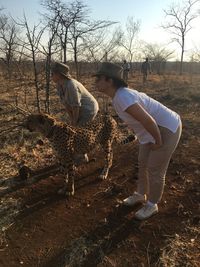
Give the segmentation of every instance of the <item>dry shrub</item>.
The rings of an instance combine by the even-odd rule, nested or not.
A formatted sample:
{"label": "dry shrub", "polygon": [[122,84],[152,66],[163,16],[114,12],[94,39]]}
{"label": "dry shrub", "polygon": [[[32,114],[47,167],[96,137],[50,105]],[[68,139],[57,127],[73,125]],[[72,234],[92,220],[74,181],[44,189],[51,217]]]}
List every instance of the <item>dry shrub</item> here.
{"label": "dry shrub", "polygon": [[197,267],[199,266],[200,258],[200,246],[198,241],[200,234],[200,229],[197,227],[187,227],[185,231],[180,235],[176,234],[171,238],[168,240],[166,245],[163,249],[159,262],[158,266],[161,267],[185,267],[183,266],[192,267]]}

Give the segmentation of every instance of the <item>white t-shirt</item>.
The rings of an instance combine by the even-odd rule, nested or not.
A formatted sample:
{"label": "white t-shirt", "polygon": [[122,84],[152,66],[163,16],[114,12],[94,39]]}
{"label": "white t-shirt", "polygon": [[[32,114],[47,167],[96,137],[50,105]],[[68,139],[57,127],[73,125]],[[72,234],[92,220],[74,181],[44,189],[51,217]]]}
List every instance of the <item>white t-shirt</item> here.
{"label": "white t-shirt", "polygon": [[140,104],[154,119],[159,127],[160,126],[167,128],[174,133],[175,133],[180,123],[180,116],[175,112],[171,110],[159,102],[148,96],[144,93],[139,92],[135,90],[123,87],[122,87],[117,90],[115,95],[112,101],[114,108],[118,115],[135,133],[140,143],[143,144],[151,142],[151,143],[155,143],[155,141],[151,134],[144,128],[142,124],[125,111],[128,107],[136,103]]}

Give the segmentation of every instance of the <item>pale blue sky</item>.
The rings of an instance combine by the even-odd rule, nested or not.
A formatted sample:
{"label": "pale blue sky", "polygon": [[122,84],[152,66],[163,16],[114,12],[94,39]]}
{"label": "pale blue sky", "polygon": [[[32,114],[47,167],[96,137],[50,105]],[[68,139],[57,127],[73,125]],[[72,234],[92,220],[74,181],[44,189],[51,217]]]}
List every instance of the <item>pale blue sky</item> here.
{"label": "pale blue sky", "polygon": [[[83,0],[83,3],[85,3],[91,11],[90,17],[94,19],[118,21],[123,25],[125,25],[128,16],[132,16],[136,20],[140,20],[141,24],[141,30],[140,28],[139,38],[147,42],[156,43],[166,43],[170,40],[170,36],[164,30],[159,27],[165,19],[163,9],[167,9],[175,1],[171,0],[103,0]],[[39,20],[39,12],[44,11],[40,4],[40,0],[0,0],[0,6],[3,6],[5,8],[5,12],[10,14],[15,18],[22,18],[24,11],[28,20],[28,21],[37,24]],[[186,48],[188,51],[200,45],[200,19],[197,19],[193,25],[193,29],[189,33],[187,37]],[[183,3],[183,0],[176,0],[175,2]],[[199,3],[197,8],[200,9],[200,3]]]}
{"label": "pale blue sky", "polygon": [[[125,24],[126,20],[128,16],[132,16],[136,19],[140,19],[142,28],[150,28],[158,26],[161,22],[164,16],[163,9],[168,7],[172,1],[170,0],[123,0],[82,0],[88,6],[91,11],[91,17],[95,19],[103,19],[107,20],[118,21]],[[8,13],[15,17],[22,17],[24,11],[28,18],[36,23],[37,23],[38,19],[38,13],[42,12],[43,8],[40,4],[40,0],[0,0],[0,6],[3,6]],[[182,0],[177,1],[182,2]]]}

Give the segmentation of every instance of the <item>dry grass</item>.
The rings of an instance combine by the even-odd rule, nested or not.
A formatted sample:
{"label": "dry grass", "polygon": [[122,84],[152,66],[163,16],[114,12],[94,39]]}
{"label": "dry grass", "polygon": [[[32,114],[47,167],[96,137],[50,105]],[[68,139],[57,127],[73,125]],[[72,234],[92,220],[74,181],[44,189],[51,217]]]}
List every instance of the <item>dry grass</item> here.
{"label": "dry grass", "polygon": [[172,237],[167,240],[167,244],[166,245],[162,250],[162,254],[160,258],[158,266],[167,267],[180,267],[184,266],[191,267],[197,267],[199,266],[200,258],[200,245],[198,241],[200,237],[200,231],[199,227],[190,227],[186,225],[185,227],[186,227],[182,234],[176,234]]}
{"label": "dry grass", "polygon": [[[14,127],[23,121],[23,117],[17,111],[12,109],[8,104],[16,104],[16,100],[18,105],[24,108],[28,107],[31,111],[35,110],[34,89],[30,87],[30,83],[22,83],[18,81],[7,82],[0,79],[1,104],[0,113],[0,142],[1,146],[0,151],[0,162],[1,160],[0,170],[1,174],[0,179],[8,178],[17,174],[20,164],[24,164],[33,170],[54,164],[55,158],[47,140],[43,140],[43,143],[40,142],[41,136],[37,134],[23,131],[18,127]],[[142,85],[140,76],[134,77],[130,79],[130,87],[138,89],[147,93],[163,103],[179,112],[184,122],[184,131],[183,135],[184,139],[183,146],[188,155],[182,154],[180,158],[188,157],[188,164],[196,166],[200,166],[199,150],[200,140],[200,128],[199,130],[200,120],[199,112],[200,110],[200,77],[196,75],[192,77],[188,75],[183,77],[176,75],[166,75],[164,76],[152,75],[146,85]],[[184,266],[191,267],[198,267],[200,260],[200,245],[199,240],[200,231],[198,227],[187,222],[183,222],[181,232],[166,238],[166,243],[162,250],[157,266],[170,267],[180,267]],[[108,98],[100,96],[98,93],[94,92],[94,85],[90,77],[86,82],[88,88],[95,96],[100,104],[101,109],[110,111],[114,113]],[[58,98],[52,88],[51,97],[51,113],[62,120],[61,107]],[[82,250],[81,258],[84,254],[85,239],[78,247]],[[114,265],[109,258],[105,258],[110,266]],[[44,92],[41,90],[41,98],[44,99]],[[0,239],[0,245],[5,241]],[[78,253],[74,249],[72,253]]]}
{"label": "dry grass", "polygon": [[[17,100],[17,104],[25,109],[28,107],[32,112],[36,110],[34,103],[35,101],[35,93],[30,81],[22,81],[18,80],[7,82],[1,78],[1,83],[0,87],[1,97],[0,122],[0,134],[1,152],[0,156],[1,164],[0,169],[2,179],[17,174],[19,164],[23,162],[31,168],[37,168],[38,166],[51,164],[54,159],[52,152],[47,141],[44,141],[44,145],[41,146],[36,143],[41,138],[36,134],[31,134],[27,132],[23,132],[17,125],[23,121],[23,116],[11,107],[10,104],[15,105]],[[191,76],[167,75],[163,76],[151,75],[147,84],[142,86],[140,75],[136,75],[130,78],[130,87],[136,87],[152,96],[158,100],[177,110],[180,114],[188,120],[192,120],[196,124],[200,123],[199,115],[200,91],[200,80],[199,76],[193,76],[193,82],[191,82]],[[98,100],[101,110],[105,110],[114,113],[108,98],[101,95],[95,91],[93,80],[90,76],[86,81],[82,79],[83,83],[87,84],[87,88],[93,93]],[[59,119],[65,119],[61,113],[62,108],[59,102],[59,100],[52,85],[51,92],[51,113]],[[41,104],[43,103],[44,95],[43,89],[40,93],[41,97]]]}

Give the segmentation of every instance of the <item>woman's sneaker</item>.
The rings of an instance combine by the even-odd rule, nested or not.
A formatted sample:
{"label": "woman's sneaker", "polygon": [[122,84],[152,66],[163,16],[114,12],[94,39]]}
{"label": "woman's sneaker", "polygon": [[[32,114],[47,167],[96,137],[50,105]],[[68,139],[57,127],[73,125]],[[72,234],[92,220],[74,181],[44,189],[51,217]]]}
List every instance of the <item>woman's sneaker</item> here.
{"label": "woman's sneaker", "polygon": [[144,220],[148,218],[157,213],[158,213],[158,208],[157,204],[151,205],[146,204],[146,205],[135,213],[135,218],[139,220]]}
{"label": "woman's sneaker", "polygon": [[140,203],[144,203],[146,200],[146,196],[144,195],[142,195],[136,192],[134,192],[134,194],[123,200],[123,204],[127,206],[133,206]]}

